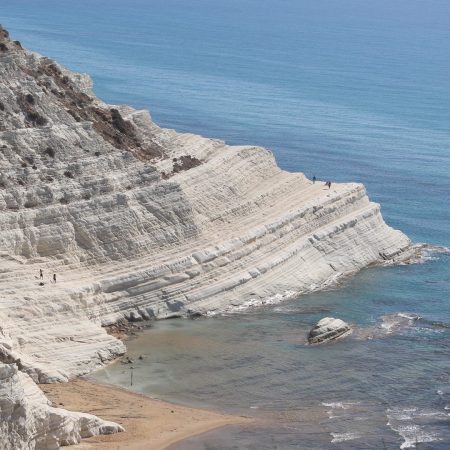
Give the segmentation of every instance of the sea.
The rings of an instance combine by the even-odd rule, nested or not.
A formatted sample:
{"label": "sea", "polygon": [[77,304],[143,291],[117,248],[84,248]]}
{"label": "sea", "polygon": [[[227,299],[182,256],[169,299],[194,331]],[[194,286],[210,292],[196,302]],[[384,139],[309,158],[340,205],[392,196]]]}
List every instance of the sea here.
{"label": "sea", "polygon": [[[200,435],[173,446],[171,450],[404,449],[450,449],[450,255],[445,250],[450,244],[450,1],[441,0],[0,0],[0,22],[26,47],[49,56],[73,70],[91,74],[97,95],[107,102],[149,109],[154,120],[161,126],[221,139],[230,144],[256,144],[270,148],[282,168],[326,180],[364,182],[372,200],[380,203],[386,223],[405,232],[415,242],[433,245],[418,264],[366,269],[332,289],[264,307],[216,317],[158,322],[128,343],[132,366],[117,362],[94,374],[96,378],[173,402],[257,418],[251,426],[231,426]],[[316,321],[328,315],[348,321],[354,329],[353,335],[329,345],[307,346],[306,334]]]}

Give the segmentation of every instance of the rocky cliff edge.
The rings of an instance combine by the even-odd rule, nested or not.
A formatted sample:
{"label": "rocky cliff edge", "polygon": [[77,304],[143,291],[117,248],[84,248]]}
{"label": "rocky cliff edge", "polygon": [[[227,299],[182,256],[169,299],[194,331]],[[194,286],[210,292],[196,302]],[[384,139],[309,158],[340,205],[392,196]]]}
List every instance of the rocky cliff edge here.
{"label": "rocky cliff edge", "polygon": [[147,112],[124,106],[108,105],[94,96],[90,77],[71,72],[50,59],[26,50],[0,27],[0,361],[21,366],[21,377],[38,382],[55,382],[86,373],[124,352],[124,344],[106,333],[104,327],[124,318],[134,320],[214,313],[317,290],[371,264],[405,262],[412,252],[408,237],[384,224],[379,206],[368,199],[364,186],[354,183],[333,184],[329,190],[322,182],[311,183],[303,174],[281,171],[270,151],[255,146],[228,146],[224,142],[159,128]]}

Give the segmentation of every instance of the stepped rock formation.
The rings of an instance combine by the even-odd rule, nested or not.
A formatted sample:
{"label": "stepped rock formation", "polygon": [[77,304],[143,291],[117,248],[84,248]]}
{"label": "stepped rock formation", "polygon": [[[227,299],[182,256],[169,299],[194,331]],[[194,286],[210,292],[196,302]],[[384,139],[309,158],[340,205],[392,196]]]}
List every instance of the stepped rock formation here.
{"label": "stepped rock formation", "polygon": [[[92,95],[89,77],[72,73],[46,58],[24,50],[4,36],[0,53],[0,219],[1,353],[20,361],[36,381],[55,381],[86,372],[124,351],[123,345],[100,328],[124,317],[134,320],[220,311],[253,299],[262,299],[285,292],[307,292],[371,264],[408,258],[410,239],[384,224],[378,205],[370,202],[362,184],[333,184],[332,190],[306,179],[303,174],[280,171],[270,151],[257,147],[230,147],[219,141],[157,128],[147,112],[106,105]],[[39,286],[39,268],[44,270],[44,286]],[[51,274],[57,273],[57,284],[50,283]]]}
{"label": "stepped rock formation", "polygon": [[[36,382],[62,381],[88,372],[125,351],[124,345],[101,328],[122,319],[137,320],[214,313],[245,304],[260,303],[274,296],[313,291],[371,264],[407,260],[412,249],[408,237],[384,224],[378,205],[369,201],[363,185],[353,183],[335,184],[329,189],[319,182],[313,183],[300,173],[288,173],[278,168],[272,154],[261,147],[227,145],[223,142],[163,129],[153,123],[148,112],[121,106],[109,106],[93,96],[90,77],[71,72],[49,59],[23,49],[19,43],[11,41],[5,29],[0,32],[0,361],[16,363]],[[49,282],[53,273],[57,273],[57,283]],[[43,269],[44,279],[40,286],[39,269]]]}
{"label": "stepped rock formation", "polygon": [[104,421],[92,415],[72,412],[60,408],[52,407],[50,402],[29,376],[19,371],[15,364],[7,365],[0,363],[0,450],[38,449],[53,450],[65,445],[78,444],[82,438],[89,437],[100,434],[109,434],[124,430],[115,423]]}

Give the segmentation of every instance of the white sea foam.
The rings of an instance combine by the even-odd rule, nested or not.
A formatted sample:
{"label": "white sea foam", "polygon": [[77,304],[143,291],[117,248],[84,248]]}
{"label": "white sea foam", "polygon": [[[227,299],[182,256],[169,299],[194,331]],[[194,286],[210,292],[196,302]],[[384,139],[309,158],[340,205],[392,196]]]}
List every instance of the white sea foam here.
{"label": "white sea foam", "polygon": [[420,327],[415,329],[415,330],[422,335],[426,335],[441,334],[445,332],[445,330],[441,328],[442,329],[438,329],[434,328],[435,329],[429,328]]}
{"label": "white sea foam", "polygon": [[422,427],[414,424],[410,424],[412,425],[399,426],[397,430],[395,430],[404,440],[399,449],[415,448],[417,444],[422,443],[439,441],[440,439],[437,433],[429,432],[424,431]]}
{"label": "white sea foam", "polygon": [[387,414],[388,420],[387,425],[394,431],[402,437],[403,441],[399,449],[415,448],[416,444],[429,442],[433,442],[442,440],[438,433],[426,429],[425,426],[414,423],[422,418],[438,416],[446,417],[446,414],[440,411],[420,410],[414,407],[412,408],[396,408],[387,410]]}
{"label": "white sea foam", "polygon": [[333,438],[331,442],[336,443],[343,442],[356,439],[361,437],[361,434],[356,432],[338,433],[331,432],[330,434],[331,434]]}
{"label": "white sea foam", "polygon": [[390,333],[396,330],[410,326],[416,321],[422,319],[419,315],[412,313],[398,313],[396,314],[392,314],[386,315],[382,317],[382,321],[381,328],[386,330],[389,334]]}
{"label": "white sea foam", "polygon": [[428,244],[416,244],[415,249],[414,256],[408,261],[401,264],[408,264],[415,263],[421,264],[431,260],[439,259],[438,255],[443,254],[450,254],[450,247],[440,246]]}
{"label": "white sea foam", "polygon": [[409,327],[413,326],[416,321],[423,319],[419,315],[412,313],[398,312],[400,313],[389,314],[381,317],[381,323],[371,326],[358,328],[354,331],[354,335],[357,339],[364,340],[370,340],[370,339],[387,337],[393,333]]}
{"label": "white sea foam", "polygon": [[258,307],[266,305],[273,305],[278,304],[287,300],[294,298],[300,294],[299,292],[291,290],[287,290],[287,291],[263,298],[253,298],[238,305],[232,305],[228,307],[222,312],[214,312],[216,311],[209,312],[205,315],[212,316],[219,314],[223,315],[230,314],[239,313],[249,309]]}
{"label": "white sea foam", "polygon": [[322,402],[322,405],[326,407],[330,408],[327,412],[328,417],[331,419],[339,418],[343,411],[344,411],[348,410],[354,406],[358,405],[361,402]]}
{"label": "white sea foam", "polygon": [[335,408],[342,408],[344,407],[342,402],[332,402],[328,403],[326,402],[322,402],[322,405],[325,406],[330,407],[334,409]]}
{"label": "white sea foam", "polygon": [[[361,402],[338,401],[340,402],[322,402],[322,405],[328,408],[330,408],[327,412],[329,419],[337,419],[339,420],[342,416],[346,417],[348,413],[353,414],[347,410],[349,410],[353,407],[359,405]],[[333,431],[329,433],[332,437],[331,443],[338,443],[352,440],[363,437],[362,433],[351,430],[346,431]],[[364,420],[363,418],[359,418],[357,419]],[[356,417],[352,419],[357,420]]]}
{"label": "white sea foam", "polygon": [[355,405],[357,405],[361,402],[322,402],[322,405],[327,407],[331,407],[333,409],[348,409]]}

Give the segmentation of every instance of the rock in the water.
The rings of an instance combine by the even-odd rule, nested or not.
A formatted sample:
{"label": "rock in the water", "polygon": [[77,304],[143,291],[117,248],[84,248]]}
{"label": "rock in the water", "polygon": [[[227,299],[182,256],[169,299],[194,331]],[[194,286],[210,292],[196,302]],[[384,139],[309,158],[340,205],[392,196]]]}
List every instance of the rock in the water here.
{"label": "rock in the water", "polygon": [[351,333],[351,328],[347,323],[340,319],[327,317],[320,320],[310,332],[308,338],[309,344],[316,344],[331,341]]}

